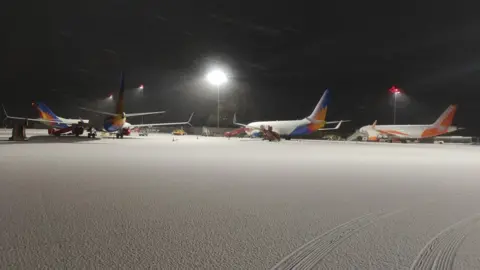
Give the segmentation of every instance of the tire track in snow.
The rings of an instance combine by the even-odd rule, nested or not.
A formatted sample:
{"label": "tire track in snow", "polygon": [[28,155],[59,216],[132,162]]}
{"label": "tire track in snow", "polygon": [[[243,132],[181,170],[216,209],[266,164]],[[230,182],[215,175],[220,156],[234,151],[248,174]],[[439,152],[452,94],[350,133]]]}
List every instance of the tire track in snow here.
{"label": "tire track in snow", "polygon": [[404,209],[382,214],[368,214],[349,221],[338,226],[305,244],[287,256],[271,269],[311,269],[316,265],[341,243],[357,232],[376,222],[377,220],[406,210],[405,208]]}
{"label": "tire track in snow", "polygon": [[480,214],[476,214],[460,221],[446,228],[429,241],[426,246],[422,249],[417,257],[412,264],[411,268],[412,270],[431,269],[452,269],[457,249],[468,234],[480,220]]}

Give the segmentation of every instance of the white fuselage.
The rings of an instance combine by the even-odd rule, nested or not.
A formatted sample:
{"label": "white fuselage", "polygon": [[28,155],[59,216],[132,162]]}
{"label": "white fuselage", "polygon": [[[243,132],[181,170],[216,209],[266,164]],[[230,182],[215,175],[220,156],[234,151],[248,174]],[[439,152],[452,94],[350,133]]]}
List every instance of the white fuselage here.
{"label": "white fuselage", "polygon": [[74,125],[80,123],[88,124],[89,122],[89,120],[87,119],[69,119],[58,117],[63,123],[70,125]]}
{"label": "white fuselage", "polygon": [[369,139],[374,140],[378,138],[385,137],[395,137],[409,139],[416,139],[432,137],[451,132],[458,130],[453,126],[449,126],[448,128],[440,129],[435,127],[431,125],[376,125],[374,128],[370,125],[360,128],[360,132],[367,134]]}
{"label": "white fuselage", "polygon": [[57,118],[62,122],[58,122],[52,123],[44,122],[42,123],[50,128],[52,128],[60,130],[66,130],[73,127],[74,125],[83,124],[88,124],[89,122],[89,120],[85,119],[69,119],[58,117]]}
{"label": "white fuselage", "polygon": [[131,128],[131,124],[127,122],[125,122],[122,128],[125,129],[130,129]]}
{"label": "white fuselage", "polygon": [[[246,130],[247,135],[252,135],[259,132],[261,128],[268,129],[268,127],[272,127],[272,130],[282,136],[287,136],[291,135],[294,131],[300,127],[305,126],[312,123],[306,119],[302,119],[300,120],[294,120],[272,121],[265,121],[253,122],[248,124]],[[248,129],[248,126],[258,128],[256,129]]]}

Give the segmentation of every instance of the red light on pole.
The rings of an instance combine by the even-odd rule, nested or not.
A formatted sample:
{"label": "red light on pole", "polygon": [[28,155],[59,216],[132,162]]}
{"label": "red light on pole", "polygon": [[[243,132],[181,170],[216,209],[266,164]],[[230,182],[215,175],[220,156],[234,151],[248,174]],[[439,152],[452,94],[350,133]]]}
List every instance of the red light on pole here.
{"label": "red light on pole", "polygon": [[390,92],[393,94],[401,93],[400,89],[394,86],[393,86],[389,89],[389,93]]}
{"label": "red light on pole", "polygon": [[395,86],[392,86],[388,91],[394,95],[393,110],[393,123],[396,124],[396,109],[397,95],[400,95],[402,93],[400,89]]}

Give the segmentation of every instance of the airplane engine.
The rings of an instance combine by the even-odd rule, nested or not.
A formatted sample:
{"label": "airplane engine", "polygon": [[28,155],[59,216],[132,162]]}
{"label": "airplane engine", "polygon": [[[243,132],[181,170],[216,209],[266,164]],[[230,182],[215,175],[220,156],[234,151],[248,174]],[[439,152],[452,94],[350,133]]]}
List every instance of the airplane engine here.
{"label": "airplane engine", "polygon": [[51,128],[48,129],[48,134],[51,135],[54,133],[54,130]]}
{"label": "airplane engine", "polygon": [[268,126],[266,130],[262,124],[261,129],[264,135],[264,139],[266,139],[270,141],[280,141],[280,136],[277,132],[273,131],[272,126]]}
{"label": "airplane engine", "polygon": [[127,136],[131,134],[131,130],[127,128],[124,128],[122,131],[123,135]]}
{"label": "airplane engine", "polygon": [[84,132],[84,127],[82,126],[77,125],[77,127],[76,125],[73,129],[73,132],[72,133],[76,136],[82,135]]}

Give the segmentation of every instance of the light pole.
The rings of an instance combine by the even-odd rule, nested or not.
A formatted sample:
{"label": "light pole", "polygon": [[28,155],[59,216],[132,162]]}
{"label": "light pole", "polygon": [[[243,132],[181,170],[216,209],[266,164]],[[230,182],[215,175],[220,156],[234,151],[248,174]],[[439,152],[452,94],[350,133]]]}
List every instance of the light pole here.
{"label": "light pole", "polygon": [[219,70],[213,70],[207,74],[206,78],[209,82],[210,83],[216,86],[217,90],[217,128],[219,128],[220,110],[220,85],[226,83],[228,79],[226,75],[223,71]]}
{"label": "light pole", "polygon": [[393,113],[393,124],[396,124],[396,106],[397,96],[401,94],[401,93],[400,89],[394,86],[392,86],[389,90],[394,96]]}
{"label": "light pole", "polygon": [[[144,86],[142,83],[137,89],[138,92],[141,93],[143,99],[143,94]],[[142,124],[144,123],[143,116],[144,118],[143,114],[141,117],[141,122]]]}
{"label": "light pole", "polygon": [[220,117],[219,118],[220,110],[220,94],[219,96],[220,90],[220,85],[218,84],[216,85],[217,91],[217,128],[219,128],[219,119]]}

